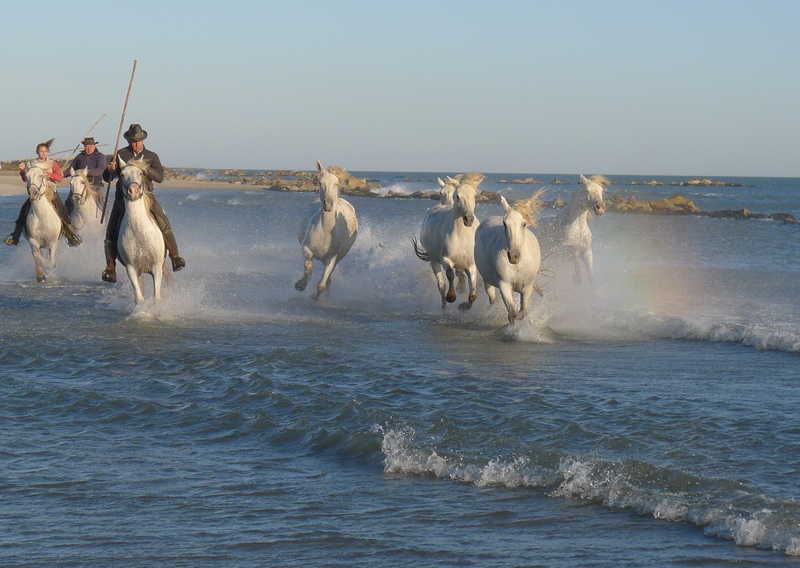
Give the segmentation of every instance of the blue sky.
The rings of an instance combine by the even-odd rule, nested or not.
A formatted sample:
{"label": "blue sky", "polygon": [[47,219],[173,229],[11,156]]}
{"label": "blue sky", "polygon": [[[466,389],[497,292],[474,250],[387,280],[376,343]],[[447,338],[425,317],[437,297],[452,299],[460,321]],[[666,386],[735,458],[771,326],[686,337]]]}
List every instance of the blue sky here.
{"label": "blue sky", "polygon": [[54,150],[73,148],[101,115],[107,115],[92,134],[112,152],[134,58],[138,63],[125,123],[138,122],[149,132],[148,144],[167,166],[264,169],[313,169],[317,160],[352,170],[453,172],[554,173],[800,177],[800,3],[793,0],[487,1],[226,1],[57,2],[44,0],[9,19],[0,40],[4,60],[0,96],[0,159],[32,158],[36,142],[55,136]]}

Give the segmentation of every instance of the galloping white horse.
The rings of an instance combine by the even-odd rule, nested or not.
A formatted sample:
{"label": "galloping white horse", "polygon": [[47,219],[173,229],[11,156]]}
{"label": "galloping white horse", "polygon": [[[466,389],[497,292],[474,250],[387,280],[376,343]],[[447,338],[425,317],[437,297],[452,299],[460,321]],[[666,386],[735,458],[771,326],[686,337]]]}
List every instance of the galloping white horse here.
{"label": "galloping white horse", "polygon": [[[478,223],[475,214],[477,191],[476,187],[469,183],[461,183],[448,177],[447,181],[455,186],[452,204],[440,204],[431,208],[423,220],[420,237],[421,249],[414,238],[412,242],[416,255],[422,260],[429,262],[435,277],[442,300],[443,311],[447,302],[455,302],[456,294],[454,283],[457,270],[464,270],[469,282],[469,299],[458,307],[463,310],[470,309],[477,296],[477,269],[475,265],[474,251],[475,233]],[[447,277],[447,285],[442,273]]]}
{"label": "galloping white horse", "polygon": [[590,214],[604,215],[605,209],[602,185],[580,174],[580,183],[572,199],[557,216],[555,220],[551,222],[543,229],[543,242],[546,246],[546,255],[550,254],[562,246],[568,247],[574,261],[575,270],[572,281],[577,285],[582,285],[581,266],[581,259],[585,266],[589,283],[594,287],[595,281],[593,269],[592,234],[587,222]]}
{"label": "galloping white horse", "polygon": [[137,159],[126,164],[120,157],[121,178],[125,203],[125,213],[121,221],[117,244],[119,261],[125,266],[134,290],[136,305],[144,301],[142,275],[146,273],[152,275],[154,288],[154,301],[161,301],[161,289],[166,256],[166,247],[163,235],[154,218],[150,213],[150,199],[145,193],[145,172],[149,166],[148,162]]}
{"label": "galloping white horse", "polygon": [[40,167],[31,167],[27,172],[27,190],[31,204],[26,220],[24,234],[29,242],[35,262],[37,282],[45,282],[46,278],[42,264],[42,249],[47,249],[49,258],[49,271],[55,270],[56,258],[59,241],[62,231],[62,223],[50,198],[51,194],[56,191],[54,183],[49,180],[46,173]]}
{"label": "galloping white horse", "polygon": [[[475,261],[482,277],[491,305],[496,301],[496,289],[500,289],[500,294],[507,310],[509,323],[514,323],[518,318],[522,319],[526,316],[530,298],[534,290],[541,296],[542,292],[535,282],[540,266],[541,256],[538,240],[532,232],[527,229],[528,223],[521,212],[509,205],[505,198],[500,197],[504,210],[504,217],[494,216],[481,223],[475,235]],[[520,293],[520,309],[517,313],[513,292]],[[538,194],[531,199],[538,199]]]}
{"label": "galloping white horse", "polygon": [[101,208],[102,207],[99,201],[97,191],[88,179],[88,167],[77,171],[70,167],[70,194],[73,207],[70,216],[72,225],[76,230],[80,230],[86,227],[92,230],[100,228]]}
{"label": "galloping white horse", "polygon": [[298,236],[304,259],[304,274],[295,284],[295,290],[304,291],[312,271],[313,258],[321,261],[324,266],[323,274],[317,286],[314,298],[317,299],[331,285],[331,275],[337,264],[346,256],[356,239],[358,226],[355,208],[345,199],[340,197],[338,176],[326,170],[317,160],[320,187],[319,202],[312,203],[303,214],[298,229]]}

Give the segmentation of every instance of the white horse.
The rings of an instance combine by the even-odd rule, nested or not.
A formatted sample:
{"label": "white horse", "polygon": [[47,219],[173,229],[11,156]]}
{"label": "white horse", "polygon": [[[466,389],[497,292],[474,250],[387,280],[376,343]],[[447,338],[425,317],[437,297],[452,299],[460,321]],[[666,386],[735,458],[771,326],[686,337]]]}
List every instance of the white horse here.
{"label": "white horse", "polygon": [[444,181],[440,178],[437,177],[438,184],[440,185],[440,205],[452,205],[454,195],[458,182],[446,175],[446,181]]}
{"label": "white horse", "polygon": [[[498,289],[507,310],[509,324],[526,316],[530,299],[534,290],[541,296],[542,292],[535,282],[541,264],[541,253],[537,238],[528,228],[528,223],[522,213],[509,205],[505,198],[501,197],[505,216],[494,216],[481,223],[475,235],[475,260],[485,286],[491,305],[496,301],[496,289]],[[513,291],[520,294],[520,309],[517,313]],[[538,194],[531,199],[538,198]]]}
{"label": "white horse", "polygon": [[585,265],[588,282],[594,287],[595,281],[593,268],[592,235],[588,223],[590,212],[601,216],[605,211],[605,205],[602,185],[592,179],[588,179],[581,174],[579,186],[572,199],[557,216],[554,221],[548,223],[543,232],[543,242],[546,246],[546,255],[557,252],[559,247],[567,247],[573,257],[575,270],[572,281],[577,285],[582,285],[581,264],[581,259]]}
{"label": "white horse", "polygon": [[440,204],[431,208],[423,221],[420,236],[421,249],[414,238],[412,242],[417,257],[430,263],[442,300],[443,311],[448,303],[456,302],[456,294],[454,282],[458,270],[464,271],[469,282],[469,299],[458,307],[463,310],[470,309],[477,296],[477,271],[474,254],[475,233],[478,223],[475,214],[477,191],[476,187],[469,183],[462,183],[447,177],[448,182],[455,186],[452,204]]}
{"label": "white horse", "polygon": [[88,229],[99,233],[102,206],[100,202],[96,188],[92,185],[88,178],[88,167],[78,171],[70,167],[70,196],[73,207],[70,216],[72,226],[77,230]]}
{"label": "white horse", "polygon": [[314,258],[321,261],[325,267],[313,298],[317,299],[331,285],[331,275],[337,264],[345,257],[356,240],[358,225],[355,209],[348,201],[340,196],[338,177],[327,170],[317,161],[320,188],[319,193],[319,202],[312,203],[303,214],[298,229],[298,237],[304,259],[304,274],[295,284],[295,290],[304,291],[311,273]]}
{"label": "white horse", "polygon": [[30,167],[27,172],[27,190],[31,204],[26,220],[24,234],[30,245],[35,262],[37,282],[46,282],[46,277],[43,269],[42,248],[48,251],[50,272],[55,269],[58,246],[62,230],[61,220],[50,198],[51,194],[56,191],[55,184],[49,180],[46,173],[40,167]]}
{"label": "white horse", "polygon": [[150,213],[150,199],[145,193],[145,172],[149,166],[148,162],[137,159],[126,164],[120,157],[119,162],[125,206],[125,213],[122,218],[119,230],[117,244],[119,261],[125,266],[134,290],[136,305],[144,301],[142,274],[146,273],[152,275],[154,288],[154,301],[160,301],[162,281],[165,273],[166,247],[163,235],[154,218]]}

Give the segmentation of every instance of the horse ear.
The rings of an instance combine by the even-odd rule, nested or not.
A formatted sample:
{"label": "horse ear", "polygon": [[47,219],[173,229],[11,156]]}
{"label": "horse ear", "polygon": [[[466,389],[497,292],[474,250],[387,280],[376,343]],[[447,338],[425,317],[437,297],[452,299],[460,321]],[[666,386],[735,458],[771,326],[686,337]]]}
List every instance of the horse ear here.
{"label": "horse ear", "polygon": [[317,169],[320,174],[324,173],[325,169],[322,165],[318,159],[316,165],[317,165]]}
{"label": "horse ear", "polygon": [[81,170],[81,174],[82,173],[88,176],[89,170],[88,166]]}
{"label": "horse ear", "polygon": [[582,174],[580,174],[580,183],[584,183],[588,182],[588,179]]}
{"label": "horse ear", "polygon": [[120,169],[124,168],[127,165],[125,161],[121,156],[117,155],[117,158],[119,162]]}
{"label": "horse ear", "polygon": [[440,180],[442,179],[437,177],[438,184],[443,188],[446,185],[444,181]]}
{"label": "horse ear", "polygon": [[73,167],[70,167],[69,174],[70,177],[75,176],[75,171]]}
{"label": "horse ear", "polygon": [[510,206],[505,198],[506,197],[501,196],[501,203],[503,207],[505,213],[507,213],[511,210],[511,206]]}
{"label": "horse ear", "polygon": [[448,175],[446,178],[448,182],[457,187],[459,184],[460,183]]}

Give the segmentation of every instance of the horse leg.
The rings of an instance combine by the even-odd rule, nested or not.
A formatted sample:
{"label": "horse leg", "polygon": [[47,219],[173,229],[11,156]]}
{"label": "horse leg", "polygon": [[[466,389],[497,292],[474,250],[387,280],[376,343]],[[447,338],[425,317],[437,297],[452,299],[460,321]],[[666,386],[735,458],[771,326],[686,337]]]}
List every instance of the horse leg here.
{"label": "horse leg", "polygon": [[441,264],[437,261],[431,260],[430,263],[431,268],[436,279],[437,285],[441,298],[442,306],[442,310],[444,311],[446,307],[446,286],[445,281],[443,275],[443,268]]}
{"label": "horse leg", "polygon": [[458,293],[462,293],[466,290],[467,278],[465,271],[461,270],[457,270],[458,283],[456,289]]}
{"label": "horse leg", "polygon": [[477,268],[473,266],[465,271],[467,277],[469,282],[469,290],[468,301],[462,303],[459,307],[460,310],[469,310],[477,297]]}
{"label": "horse leg", "polygon": [[502,300],[507,310],[509,323],[512,324],[517,320],[517,313],[513,294],[513,290],[510,283],[505,282],[501,282],[499,288]]}
{"label": "horse leg", "polygon": [[135,268],[129,264],[126,268],[128,275],[134,290],[135,304],[143,303],[144,297],[142,290],[142,281],[141,276],[137,274]]}
{"label": "horse leg", "polygon": [[162,284],[163,268],[164,264],[158,263],[155,268],[152,275],[153,279],[154,291],[154,302],[158,303],[162,300],[161,290]]}
{"label": "horse leg", "polygon": [[308,281],[312,271],[313,257],[311,250],[304,246],[302,248],[302,252],[304,256],[304,274],[295,284],[295,289],[298,291],[305,291]]}
{"label": "horse leg", "polygon": [[493,305],[496,301],[496,288],[484,281],[484,287],[488,297],[490,305]]}
{"label": "horse leg", "polygon": [[42,264],[43,264],[40,247],[31,245],[32,252],[35,262],[35,269],[37,277],[37,282],[42,283],[46,281],[46,277],[43,268]]}
{"label": "horse leg", "polygon": [[585,266],[587,275],[587,279],[592,287],[596,286],[595,285],[595,279],[593,269],[593,253],[591,249],[588,249],[583,252],[583,259]]}
{"label": "horse leg", "polygon": [[313,299],[318,299],[323,292],[329,287],[330,283],[330,278],[333,271],[337,263],[336,257],[334,257],[325,262],[323,274],[317,286],[316,292]]}
{"label": "horse leg", "polygon": [[528,308],[532,294],[535,288],[537,287],[532,283],[525,287],[520,294],[520,303],[519,318],[524,319],[528,312]]}
{"label": "horse leg", "polygon": [[456,293],[454,284],[455,278],[455,270],[452,266],[448,266],[446,270],[446,275],[448,283],[448,287],[447,292],[445,298],[447,302],[452,303],[456,301]]}
{"label": "horse leg", "polygon": [[571,247],[572,251],[573,259],[575,270],[573,277],[573,281],[576,286],[582,285],[582,281],[580,261],[580,250],[576,247]]}

